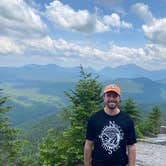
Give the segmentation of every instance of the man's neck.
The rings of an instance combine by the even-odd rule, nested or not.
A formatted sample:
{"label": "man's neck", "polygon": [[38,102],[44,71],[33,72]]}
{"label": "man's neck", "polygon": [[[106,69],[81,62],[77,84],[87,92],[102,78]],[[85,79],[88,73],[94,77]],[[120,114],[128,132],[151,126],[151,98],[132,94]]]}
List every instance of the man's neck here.
{"label": "man's neck", "polygon": [[117,115],[120,111],[118,107],[117,107],[113,109],[109,109],[106,105],[104,108],[105,113],[111,116]]}

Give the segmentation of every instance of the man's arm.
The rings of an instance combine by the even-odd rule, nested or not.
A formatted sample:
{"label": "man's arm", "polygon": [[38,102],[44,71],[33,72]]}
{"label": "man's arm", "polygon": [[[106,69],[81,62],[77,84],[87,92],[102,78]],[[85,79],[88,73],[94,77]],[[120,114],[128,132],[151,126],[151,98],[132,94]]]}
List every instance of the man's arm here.
{"label": "man's arm", "polygon": [[84,166],[91,166],[91,161],[92,147],[93,141],[89,140],[86,139],[86,141],[84,147]]}
{"label": "man's arm", "polygon": [[136,145],[134,144],[132,145],[128,145],[128,166],[135,166],[136,156]]}

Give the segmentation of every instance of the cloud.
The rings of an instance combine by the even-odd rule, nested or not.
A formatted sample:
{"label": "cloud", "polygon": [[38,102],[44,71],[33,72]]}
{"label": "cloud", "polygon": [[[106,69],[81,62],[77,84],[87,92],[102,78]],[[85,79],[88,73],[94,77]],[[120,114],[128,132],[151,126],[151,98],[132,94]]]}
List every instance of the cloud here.
{"label": "cloud", "polygon": [[9,37],[18,38],[39,38],[45,36],[47,33],[47,29],[46,24],[43,23],[40,17],[37,13],[37,11],[29,6],[22,0],[1,0],[0,7],[0,24],[1,26],[0,35],[4,35]]}
{"label": "cloud", "polygon": [[142,3],[138,3],[132,6],[132,8],[133,12],[139,16],[139,17],[145,21],[145,23],[146,24],[142,25],[142,29],[146,38],[155,43],[162,44],[166,45],[166,18],[157,19],[154,17],[150,11],[148,6]]}
{"label": "cloud", "polygon": [[150,11],[148,5],[146,5],[142,3],[137,3],[132,6],[132,11],[142,19],[148,24],[150,24],[155,21],[155,19],[151,12]]}
{"label": "cloud", "polygon": [[[26,49],[24,51],[20,56],[14,53],[10,55],[6,56],[1,56],[1,60],[0,65],[7,63],[8,64],[31,64],[31,63],[40,64],[55,63],[64,66],[77,66],[80,64],[94,68],[99,69],[108,66],[114,67],[127,64],[132,63],[149,70],[164,69],[166,65],[166,48],[160,45],[150,44],[147,45],[143,48],[132,48],[124,47],[113,44],[106,50],[102,50],[95,47],[91,45],[87,45],[69,41],[65,40],[61,38],[56,40],[53,40],[48,36],[42,40],[36,39],[27,41],[24,44]],[[19,60],[14,61],[13,57]]]}
{"label": "cloud", "polygon": [[77,59],[84,58],[82,59],[89,58],[94,58],[102,60],[104,59],[104,52],[100,51],[99,49],[88,46],[82,46],[78,44],[73,42],[69,42],[63,39],[53,40],[48,36],[45,38],[44,38],[41,40],[36,39],[32,40],[26,40],[26,42],[24,43],[28,49],[27,51],[37,53],[38,55],[42,54],[41,55],[49,57],[49,56],[59,58],[64,58],[73,59],[73,58]]}
{"label": "cloud", "polygon": [[21,54],[23,51],[23,47],[19,46],[13,41],[10,39],[6,37],[0,37],[0,54],[3,54],[1,55],[11,53],[16,53]]}
{"label": "cloud", "polygon": [[121,47],[116,45],[112,45],[109,50],[108,53],[109,54],[107,64],[106,63],[107,67],[110,62],[111,65],[112,63],[114,67],[117,66],[124,64],[124,65],[127,64],[133,63],[140,66],[141,67],[149,70],[164,69],[166,64],[166,58],[165,56],[166,52],[166,48],[158,45],[152,44],[148,44],[143,48],[135,48]]}
{"label": "cloud", "polygon": [[119,27],[124,28],[132,28],[132,24],[128,23],[124,21],[122,21],[120,20],[120,16],[118,14],[114,13],[108,16],[109,15],[107,15],[103,17],[104,23],[111,26],[112,27],[118,27],[121,28]]}
{"label": "cloud", "polygon": [[[55,23],[55,25],[59,27],[64,29],[88,34],[92,33],[101,32],[111,31],[111,27],[125,28],[131,28],[132,25],[124,21],[121,21],[117,13],[116,15],[115,13],[109,16],[103,16],[103,17],[96,15],[98,14],[92,14],[88,12],[90,11],[84,10],[80,10],[76,11],[68,5],[65,5],[60,2],[61,1],[56,0],[52,2],[47,6],[46,7],[46,14],[49,19]],[[111,21],[119,21],[119,25],[118,26],[113,22]]]}
{"label": "cloud", "polygon": [[151,25],[143,25],[142,28],[146,37],[150,40],[155,43],[163,44],[166,45],[166,18],[162,19],[158,19],[154,21]]}
{"label": "cloud", "polygon": [[[107,49],[103,50],[93,46],[93,44],[86,44],[86,41],[82,44],[61,38],[57,39],[51,38],[47,32],[47,27],[36,10],[29,6],[22,0],[1,0],[0,7],[0,57],[1,55],[0,65],[13,65],[38,64],[54,63],[65,66],[77,66],[81,64],[85,66],[90,66],[97,69],[109,66],[114,67],[125,64],[134,63],[146,69],[163,69],[166,65],[166,49],[163,45],[151,44],[147,45],[143,48],[132,48],[124,47],[113,44]],[[113,13],[109,15],[100,16],[97,14],[92,14],[85,10],[80,10],[76,11],[69,6],[63,4],[59,1],[55,1],[46,6],[46,13],[49,19],[53,21],[58,27],[68,30],[87,34],[99,32],[112,31],[122,28],[132,28],[132,24],[128,23],[121,19],[117,13]],[[151,13],[147,5],[142,4],[138,4],[132,7],[135,11],[145,22],[142,26],[142,30],[148,39],[155,43],[166,44],[166,28],[166,18],[156,19]]]}

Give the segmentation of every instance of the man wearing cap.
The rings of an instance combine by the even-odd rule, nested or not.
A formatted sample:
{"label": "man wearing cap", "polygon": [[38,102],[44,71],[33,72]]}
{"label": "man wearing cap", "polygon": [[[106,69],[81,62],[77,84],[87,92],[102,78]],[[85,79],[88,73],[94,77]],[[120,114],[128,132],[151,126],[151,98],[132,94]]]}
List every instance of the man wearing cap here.
{"label": "man wearing cap", "polygon": [[88,119],[86,138],[84,149],[84,166],[127,166],[125,165],[131,166],[135,166],[136,151],[135,142],[136,144],[136,139],[134,127],[134,123],[128,114],[120,110],[118,106],[121,100],[120,88],[116,85],[112,84],[108,85],[104,88],[104,92],[103,99],[105,105],[103,109],[95,113]]}

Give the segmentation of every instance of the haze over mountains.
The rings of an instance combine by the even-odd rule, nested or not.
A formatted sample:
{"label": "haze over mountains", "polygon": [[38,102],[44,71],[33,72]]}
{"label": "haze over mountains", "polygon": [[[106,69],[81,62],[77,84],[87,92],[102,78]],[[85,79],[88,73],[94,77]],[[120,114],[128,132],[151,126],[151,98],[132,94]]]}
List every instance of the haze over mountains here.
{"label": "haze over mountains", "polygon": [[[65,96],[63,91],[69,91],[73,88],[77,81],[80,77],[80,67],[67,68],[58,66],[53,64],[47,65],[29,65],[21,67],[0,67],[0,89],[4,89],[0,95],[5,96],[9,96],[9,104],[13,106],[13,110],[9,112],[9,116],[10,116],[15,126],[24,126],[34,121],[38,120],[47,116],[61,111],[63,107],[69,104],[69,102]],[[157,105],[161,106],[161,109],[163,113],[164,119],[166,119],[166,115],[165,111],[166,105],[166,70],[154,71],[148,71],[141,68],[135,65],[131,64],[130,65],[120,66],[116,68],[105,68],[99,71],[96,71],[91,68],[85,68],[85,71],[90,72],[94,76],[99,75],[99,82],[101,82],[103,86],[110,83],[116,83],[121,87],[122,95],[123,100],[129,97],[133,98],[141,107],[142,112],[147,112],[151,111],[152,106]]]}
{"label": "haze over mountains", "polygon": [[[45,81],[43,80],[50,81],[69,81],[67,80],[73,81],[77,80],[79,77],[79,67],[73,67],[67,68],[58,66],[54,64],[50,64],[46,65],[28,65],[21,67],[0,67],[0,73],[1,81],[5,81],[30,80],[38,80]],[[114,68],[108,67],[103,69],[99,71],[96,71],[91,68],[86,68],[85,67],[86,71],[93,73],[91,74],[97,74],[101,77],[99,78],[105,80],[109,79],[126,78],[134,78],[143,77],[148,78],[152,80],[166,80],[166,70],[150,71],[141,68],[136,65],[132,64],[127,64],[129,65],[125,65]]]}

